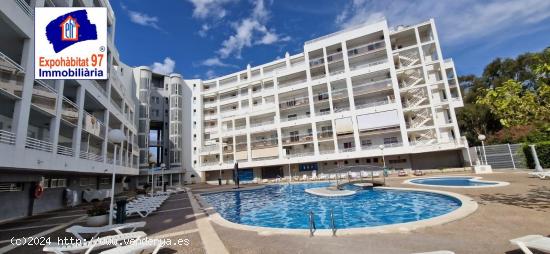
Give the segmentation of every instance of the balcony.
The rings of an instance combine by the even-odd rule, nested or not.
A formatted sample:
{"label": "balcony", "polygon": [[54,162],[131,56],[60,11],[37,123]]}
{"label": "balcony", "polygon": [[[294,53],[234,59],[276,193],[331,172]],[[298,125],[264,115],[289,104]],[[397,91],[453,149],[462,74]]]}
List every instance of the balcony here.
{"label": "balcony", "polygon": [[0,130],[0,143],[11,145],[14,145],[16,140],[16,138],[15,133],[9,132],[10,131]]}
{"label": "balcony", "polygon": [[251,145],[252,149],[259,149],[264,148],[273,147],[278,145],[278,140],[275,138],[271,138],[269,139],[265,139],[252,142]]}
{"label": "balcony", "polygon": [[300,143],[308,143],[313,141],[313,137],[312,134],[305,134],[303,135],[295,135],[283,136],[282,139],[283,144],[286,145]]}
{"label": "balcony", "polygon": [[0,51],[0,72],[2,73],[2,77],[0,80],[0,89],[14,96],[21,98],[22,94],[23,86],[23,81],[25,73],[24,69],[17,63],[5,55]]}
{"label": "balcony", "polygon": [[334,62],[334,63],[342,60],[343,58],[343,53],[341,52],[335,52],[337,53],[333,53],[329,55],[327,55],[327,61],[329,64]]}
{"label": "balcony", "polygon": [[310,118],[310,115],[308,114],[304,115],[302,115],[287,117],[281,117],[280,121],[283,122],[288,122],[302,119],[309,118]]}
{"label": "balcony", "polygon": [[381,41],[378,41],[359,46],[354,48],[348,49],[348,58],[352,58],[361,56],[378,51],[384,48],[385,46],[385,41],[383,40],[379,40]]}
{"label": "balcony", "polygon": [[310,67],[311,68],[313,68],[324,64],[324,57],[323,56],[316,58],[312,59],[309,61]]}
{"label": "balcony", "polygon": [[82,120],[82,129],[90,134],[91,134],[103,139],[105,136],[105,125],[94,116],[89,113],[85,111],[84,117]]}
{"label": "balcony", "polygon": [[351,147],[349,148],[342,148],[338,150],[342,153],[344,153],[352,152],[356,151],[356,148],[355,147]]}
{"label": "balcony", "polygon": [[348,98],[347,89],[348,88],[342,88],[338,89],[335,89],[331,91],[333,101],[334,100],[342,99],[344,98]]}
{"label": "balcony", "polygon": [[67,122],[71,124],[76,126],[78,123],[79,110],[77,105],[65,97],[63,97],[62,106],[61,118]]}
{"label": "balcony", "polygon": [[90,80],[95,87],[106,97],[107,97],[107,93],[105,87],[103,85],[99,84],[100,83],[96,80]]}
{"label": "balcony", "polygon": [[331,131],[321,131],[323,132],[319,132],[317,133],[318,139],[318,141],[330,140],[333,139],[333,132]]}
{"label": "balcony", "polygon": [[268,121],[258,122],[254,123],[250,123],[250,127],[252,128],[256,127],[265,126],[269,125],[274,124],[274,120],[270,120]]}
{"label": "balcony", "polygon": [[203,146],[200,150],[202,152],[217,152],[219,150],[220,146],[218,144],[214,144],[212,145],[207,145]]}
{"label": "balcony", "polygon": [[43,82],[39,80],[35,80],[34,84],[33,89],[31,100],[32,105],[45,112],[53,116],[56,112],[56,106],[57,92],[52,88]]}
{"label": "balcony", "polygon": [[32,18],[34,17],[34,13],[29,3],[30,1],[28,2],[24,0],[15,0],[15,1],[28,16]]}
{"label": "balcony", "polygon": [[286,155],[289,158],[297,158],[302,157],[313,156],[314,154],[313,150],[308,152],[295,152],[297,153],[292,152]]}
{"label": "balcony", "polygon": [[292,79],[294,80],[290,80],[281,82],[278,83],[278,87],[281,88],[287,87],[303,83],[307,82],[307,79]]}
{"label": "balcony", "polygon": [[279,106],[280,110],[286,110],[299,107],[305,106],[309,106],[309,98],[307,97],[299,97],[301,98],[297,98],[289,100],[279,103]]}
{"label": "balcony", "polygon": [[358,104],[354,107],[357,109],[361,109],[373,107],[394,103],[395,101],[394,99],[384,98],[386,99],[371,101],[367,101],[363,103],[359,104]]}
{"label": "balcony", "polygon": [[103,157],[104,156],[93,153],[81,151],[79,155],[80,158],[90,160],[99,162],[103,162]]}
{"label": "balcony", "polygon": [[47,152],[52,152],[53,150],[53,145],[51,142],[33,138],[27,136],[25,144],[25,148],[37,150]]}
{"label": "balcony", "polygon": [[354,95],[371,93],[392,89],[392,85],[391,80],[390,78],[387,79],[369,82],[365,82],[357,85],[353,84],[353,91]]}
{"label": "balcony", "polygon": [[58,145],[57,150],[57,154],[62,155],[68,156],[71,157],[74,155],[73,149],[70,147],[69,147]]}
{"label": "balcony", "polygon": [[[401,142],[394,142],[392,143],[387,143],[383,144],[384,148],[389,148],[402,147],[403,145],[403,143]],[[362,150],[380,150],[380,145],[374,145],[370,144],[372,145],[363,145],[361,146]]]}

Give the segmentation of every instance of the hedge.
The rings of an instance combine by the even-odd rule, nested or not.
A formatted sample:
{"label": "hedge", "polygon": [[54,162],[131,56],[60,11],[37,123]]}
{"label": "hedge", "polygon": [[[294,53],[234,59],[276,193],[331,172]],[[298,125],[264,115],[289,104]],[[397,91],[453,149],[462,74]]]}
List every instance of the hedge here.
{"label": "hedge", "polygon": [[[544,168],[550,168],[550,141],[546,141],[542,142],[534,143],[539,161],[543,169]],[[532,156],[531,149],[528,145],[528,144],[523,145],[523,149],[526,159],[528,167],[533,169],[535,168],[535,164]]]}

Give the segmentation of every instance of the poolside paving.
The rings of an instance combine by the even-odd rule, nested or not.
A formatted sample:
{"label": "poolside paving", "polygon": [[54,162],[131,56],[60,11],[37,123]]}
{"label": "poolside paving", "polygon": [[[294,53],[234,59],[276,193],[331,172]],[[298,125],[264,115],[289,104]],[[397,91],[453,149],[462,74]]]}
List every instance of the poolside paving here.
{"label": "poolside paving", "polygon": [[[396,233],[340,236],[332,237],[327,236],[263,235],[251,231],[239,230],[218,225],[209,219],[201,210],[194,209],[187,193],[174,194],[156,211],[146,218],[132,217],[128,221],[146,221],[147,225],[143,230],[150,236],[169,239],[173,242],[183,239],[188,239],[189,245],[169,246],[159,253],[208,253],[203,242],[221,241],[222,246],[230,253],[409,253],[439,250],[450,250],[456,253],[522,253],[518,248],[510,244],[508,240],[529,234],[550,235],[550,180],[541,180],[537,178],[529,178],[525,172],[506,172],[482,175],[483,179],[510,182],[509,186],[492,188],[464,189],[408,185],[402,183],[407,177],[391,177],[386,180],[390,187],[422,188],[448,191],[470,196],[478,202],[479,206],[477,211],[465,218],[442,225],[424,228],[405,233]],[[30,236],[45,232],[45,236],[52,238],[70,236],[63,230],[73,224],[82,224],[83,221],[71,221],[81,219],[85,214],[85,206],[44,213],[43,214],[7,223],[0,224],[0,254],[5,247],[10,247],[9,239],[13,236],[17,237]],[[215,186],[203,184],[190,185],[194,194],[199,193],[234,190],[232,186]],[[42,246],[23,246],[9,250],[9,253],[40,253]],[[244,188],[257,188],[259,185],[245,185]],[[218,253],[210,248],[210,253]]]}

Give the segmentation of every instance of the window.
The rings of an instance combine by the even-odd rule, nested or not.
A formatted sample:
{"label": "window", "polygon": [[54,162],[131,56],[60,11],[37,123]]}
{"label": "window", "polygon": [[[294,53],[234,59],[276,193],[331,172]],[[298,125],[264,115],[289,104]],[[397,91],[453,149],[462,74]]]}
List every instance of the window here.
{"label": "window", "polygon": [[89,177],[81,177],[79,183],[80,181],[80,186],[82,187],[86,187],[93,186],[94,184],[93,178]]}
{"label": "window", "polygon": [[353,147],[352,144],[352,142],[346,142],[343,144],[345,149],[348,149]]}
{"label": "window", "polygon": [[9,192],[22,191],[23,189],[23,184],[21,183],[0,183],[0,192]]}
{"label": "window", "polygon": [[378,163],[378,158],[373,158],[373,163]]}
{"label": "window", "polygon": [[372,141],[370,140],[362,140],[362,146],[371,146],[372,145]]}
{"label": "window", "polygon": [[367,158],[366,161],[366,163],[371,163],[371,159],[369,158]]}
{"label": "window", "polygon": [[[65,178],[53,178],[49,179],[45,179],[44,186],[46,188],[62,188],[67,187],[66,180]],[[48,183],[49,185],[49,186],[47,185]]]}
{"label": "window", "polygon": [[384,138],[384,144],[394,144],[398,143],[398,141],[397,137],[390,137],[388,138]]}

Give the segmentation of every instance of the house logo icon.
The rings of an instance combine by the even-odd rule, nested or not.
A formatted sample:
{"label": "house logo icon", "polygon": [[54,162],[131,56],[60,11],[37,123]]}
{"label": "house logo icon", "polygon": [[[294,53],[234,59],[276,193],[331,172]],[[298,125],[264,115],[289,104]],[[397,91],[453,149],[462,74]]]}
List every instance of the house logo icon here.
{"label": "house logo icon", "polygon": [[78,31],[80,26],[77,21],[76,19],[71,16],[68,16],[61,24],[60,26],[61,30],[61,40],[64,41],[78,41],[79,35]]}

